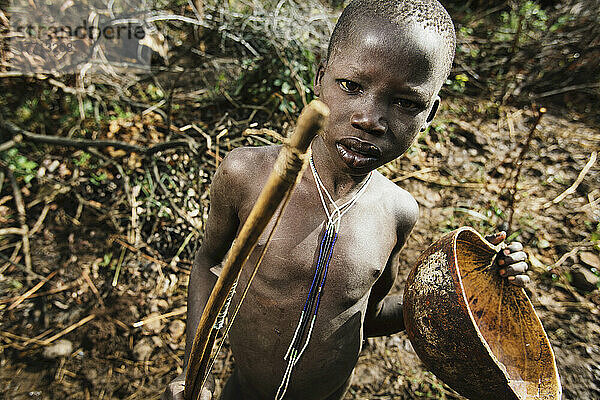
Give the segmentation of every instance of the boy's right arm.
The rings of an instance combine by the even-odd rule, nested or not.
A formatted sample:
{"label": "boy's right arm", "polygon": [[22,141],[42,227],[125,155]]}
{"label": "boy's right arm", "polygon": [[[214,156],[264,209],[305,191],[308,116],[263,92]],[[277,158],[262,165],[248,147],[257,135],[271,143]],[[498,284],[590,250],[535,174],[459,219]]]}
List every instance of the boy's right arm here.
{"label": "boy's right arm", "polygon": [[[241,170],[236,165],[236,151],[232,151],[225,159],[215,174],[210,189],[210,208],[205,228],[203,242],[196,255],[189,278],[187,308],[186,341],[183,372],[168,385],[160,400],[183,400],[184,381],[194,336],[203,311],[217,278],[209,269],[221,263],[235,238],[239,226],[238,211],[239,200],[244,196],[240,179],[236,179],[236,172]],[[211,400],[214,387],[214,381],[211,375],[202,393],[201,400]]]}

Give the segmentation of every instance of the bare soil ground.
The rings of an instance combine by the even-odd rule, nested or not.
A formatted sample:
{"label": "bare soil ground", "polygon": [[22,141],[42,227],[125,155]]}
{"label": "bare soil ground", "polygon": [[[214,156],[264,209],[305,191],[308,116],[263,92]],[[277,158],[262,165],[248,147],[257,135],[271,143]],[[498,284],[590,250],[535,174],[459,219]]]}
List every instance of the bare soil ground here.
{"label": "bare soil ground", "polygon": [[[97,204],[86,205],[81,212],[64,197],[53,200],[43,227],[30,241],[34,275],[25,275],[19,267],[0,259],[0,399],[158,399],[166,384],[178,373],[184,348],[183,328],[189,260],[168,263],[146,248],[132,249],[124,239],[113,235]],[[530,255],[532,283],[527,291],[543,323],[555,351],[565,399],[600,399],[599,290],[582,291],[581,268],[589,272],[585,279],[592,281],[598,266],[600,231],[600,166],[597,162],[589,169],[574,192],[555,204],[551,202],[573,184],[600,145],[600,129],[550,111],[542,120],[525,157],[514,207],[513,230]],[[421,217],[402,255],[402,267],[394,291],[402,291],[404,280],[419,253],[445,232],[467,224],[486,234],[493,232],[505,222],[510,211],[508,191],[511,186],[515,160],[535,118],[533,111],[510,108],[495,109],[486,103],[449,102],[436,121],[435,128],[419,139],[406,155],[381,170],[414,195],[420,204]],[[424,369],[404,333],[368,340],[358,363],[348,399],[451,399],[462,398]],[[0,193],[0,224],[8,226],[15,209],[7,186]],[[220,387],[234,361],[225,346],[214,369]],[[54,271],[58,273],[16,306],[17,299]],[[47,348],[61,343],[57,358],[51,358]],[[113,252],[118,263],[106,263],[106,253]],[[9,258],[13,249],[0,251]]]}

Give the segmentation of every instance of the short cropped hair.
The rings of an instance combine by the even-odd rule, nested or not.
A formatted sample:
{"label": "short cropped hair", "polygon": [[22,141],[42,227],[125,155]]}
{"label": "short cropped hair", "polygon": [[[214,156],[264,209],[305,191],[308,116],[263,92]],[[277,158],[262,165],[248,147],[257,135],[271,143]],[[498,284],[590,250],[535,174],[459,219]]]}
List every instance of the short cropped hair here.
{"label": "short cropped hair", "polygon": [[395,23],[401,26],[411,22],[420,23],[425,29],[431,29],[442,37],[446,45],[446,50],[444,66],[445,78],[449,75],[454,57],[456,42],[456,36],[453,23],[449,14],[437,0],[354,0],[343,11],[335,27],[330,40],[327,52],[327,61],[339,44],[349,37],[353,26],[366,18],[371,17]]}

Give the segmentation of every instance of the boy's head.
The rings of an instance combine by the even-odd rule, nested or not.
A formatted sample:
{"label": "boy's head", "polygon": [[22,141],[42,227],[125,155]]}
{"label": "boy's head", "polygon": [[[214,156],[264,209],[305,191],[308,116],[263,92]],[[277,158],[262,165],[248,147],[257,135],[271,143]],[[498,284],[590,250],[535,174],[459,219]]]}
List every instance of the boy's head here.
{"label": "boy's head", "polygon": [[337,22],[329,43],[327,51],[327,60],[331,57],[332,53],[345,42],[351,42],[356,39],[356,34],[366,23],[379,21],[397,24],[400,28],[412,22],[416,22],[425,28],[432,30],[441,36],[446,45],[444,49],[443,79],[445,80],[450,72],[454,56],[456,40],[454,26],[450,16],[441,4],[436,0],[354,0],[344,10]]}
{"label": "boy's head", "polygon": [[323,136],[324,143],[330,156],[339,163],[340,168],[351,174],[363,174],[401,155],[411,144],[419,130],[424,130],[432,120],[439,105],[438,93],[450,70],[454,54],[455,36],[453,25],[449,15],[436,0],[355,0],[344,10],[333,32],[325,62],[319,66],[315,80],[315,92],[331,109],[328,127]]}

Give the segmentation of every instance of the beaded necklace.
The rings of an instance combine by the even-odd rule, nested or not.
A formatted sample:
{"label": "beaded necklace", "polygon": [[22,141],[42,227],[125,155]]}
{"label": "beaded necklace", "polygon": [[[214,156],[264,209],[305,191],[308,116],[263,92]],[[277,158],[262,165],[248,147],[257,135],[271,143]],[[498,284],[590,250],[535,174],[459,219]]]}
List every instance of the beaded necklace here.
{"label": "beaded necklace", "polygon": [[[336,204],[319,177],[311,154],[310,165],[320,199],[327,217],[325,229],[320,245],[314,277],[298,323],[289,347],[284,358],[288,363],[274,400],[282,400],[287,390],[292,371],[307,347],[311,337],[319,306],[323,289],[335,243],[337,239],[341,218],[356,202],[363,193],[372,177],[371,172],[356,194],[349,200],[340,206]],[[333,208],[331,213],[324,197],[323,191]]]}

